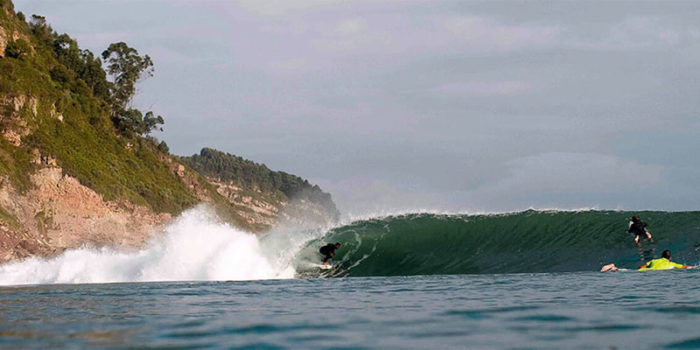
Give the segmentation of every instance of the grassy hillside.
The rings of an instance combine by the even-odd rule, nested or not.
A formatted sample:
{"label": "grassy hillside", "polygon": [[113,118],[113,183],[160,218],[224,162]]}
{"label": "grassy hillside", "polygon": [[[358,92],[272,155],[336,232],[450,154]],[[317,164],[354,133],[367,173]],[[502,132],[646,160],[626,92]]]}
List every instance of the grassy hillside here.
{"label": "grassy hillside", "polygon": [[[47,25],[41,26],[27,24],[24,15],[13,13],[12,2],[1,0],[3,9],[0,13],[0,25],[9,39],[4,55],[0,60],[0,97],[7,101],[17,97],[35,100],[36,104],[26,103],[16,113],[8,103],[0,110],[3,130],[14,129],[23,134],[21,145],[16,146],[3,139],[0,143],[0,173],[7,176],[19,189],[26,189],[28,178],[35,166],[30,162],[32,150],[37,148],[44,157],[55,158],[66,174],[76,177],[80,182],[101,194],[107,200],[125,200],[149,206],[156,211],[163,211],[175,214],[196,203],[197,199],[178,177],[173,174],[165,161],[169,155],[161,151],[153,139],[137,136],[126,137],[117,133],[110,117],[110,106],[103,86],[101,91],[94,81],[89,84],[85,79],[106,82],[104,70],[85,73],[86,63],[98,61],[89,51],[79,49],[76,43],[65,40],[59,42],[60,36]],[[65,65],[71,57],[83,61],[76,64]],[[72,51],[75,55],[65,54],[61,57],[62,51]],[[13,36],[19,36],[18,40],[11,40]]]}

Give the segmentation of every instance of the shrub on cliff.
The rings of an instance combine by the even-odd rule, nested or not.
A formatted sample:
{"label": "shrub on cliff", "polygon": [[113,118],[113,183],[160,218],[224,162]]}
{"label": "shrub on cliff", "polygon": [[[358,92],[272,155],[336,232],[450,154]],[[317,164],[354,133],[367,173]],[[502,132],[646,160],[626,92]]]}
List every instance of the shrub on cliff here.
{"label": "shrub on cliff", "polygon": [[62,65],[58,65],[50,70],[50,75],[52,80],[60,84],[66,84],[74,80],[74,73]]}
{"label": "shrub on cliff", "polygon": [[21,59],[27,56],[31,53],[31,48],[29,44],[25,40],[21,39],[17,39],[8,43],[5,50],[5,56],[14,58]]}

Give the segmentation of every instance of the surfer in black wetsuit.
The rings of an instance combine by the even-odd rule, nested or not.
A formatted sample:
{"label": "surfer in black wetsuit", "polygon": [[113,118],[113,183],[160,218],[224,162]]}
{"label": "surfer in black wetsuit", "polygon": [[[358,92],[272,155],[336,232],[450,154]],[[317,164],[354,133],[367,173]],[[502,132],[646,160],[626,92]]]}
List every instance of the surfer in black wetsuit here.
{"label": "surfer in black wetsuit", "polygon": [[332,258],[335,254],[335,250],[339,248],[341,245],[340,243],[336,243],[334,244],[328,244],[320,248],[319,251],[324,257],[322,261],[324,265],[328,265],[327,261]]}
{"label": "surfer in black wetsuit", "polygon": [[634,241],[637,246],[641,246],[640,240],[647,239],[653,244],[652,234],[646,229],[647,224],[641,220],[639,216],[635,215],[632,218],[629,224],[628,231],[629,233],[633,233],[635,236]]}

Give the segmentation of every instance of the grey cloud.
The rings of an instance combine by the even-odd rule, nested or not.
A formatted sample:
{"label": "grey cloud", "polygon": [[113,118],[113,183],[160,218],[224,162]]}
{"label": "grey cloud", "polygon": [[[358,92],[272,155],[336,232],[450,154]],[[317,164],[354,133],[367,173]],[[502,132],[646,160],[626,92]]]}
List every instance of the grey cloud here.
{"label": "grey cloud", "polygon": [[[65,3],[17,0],[16,7],[27,13],[45,14],[57,30],[68,32],[99,53],[111,41],[124,40],[155,59],[157,76],[141,84],[137,105],[150,107],[167,117],[163,137],[177,154],[192,154],[204,146],[216,147],[309,178],[335,194],[341,209],[354,213],[415,208],[501,211],[531,207],[570,207],[696,209],[700,206],[700,171],[693,150],[698,149],[698,134],[700,31],[696,18],[700,5],[694,2],[587,2],[341,1],[203,2],[169,1],[112,2],[72,1]],[[140,11],[128,10],[135,3]]]}

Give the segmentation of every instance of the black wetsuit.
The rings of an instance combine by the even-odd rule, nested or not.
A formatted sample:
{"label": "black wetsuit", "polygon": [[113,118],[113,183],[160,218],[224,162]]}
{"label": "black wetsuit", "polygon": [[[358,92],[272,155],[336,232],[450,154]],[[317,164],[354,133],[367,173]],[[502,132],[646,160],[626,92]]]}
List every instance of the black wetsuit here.
{"label": "black wetsuit", "polygon": [[639,236],[641,240],[642,239],[647,239],[647,232],[645,228],[646,228],[647,224],[644,222],[640,220],[641,221],[632,221],[632,222],[628,230],[628,232],[632,233],[636,236]]}
{"label": "black wetsuit", "polygon": [[325,263],[326,262],[331,258],[333,257],[334,253],[337,248],[336,248],[335,244],[327,244],[319,249],[319,251],[324,257],[322,261]]}

